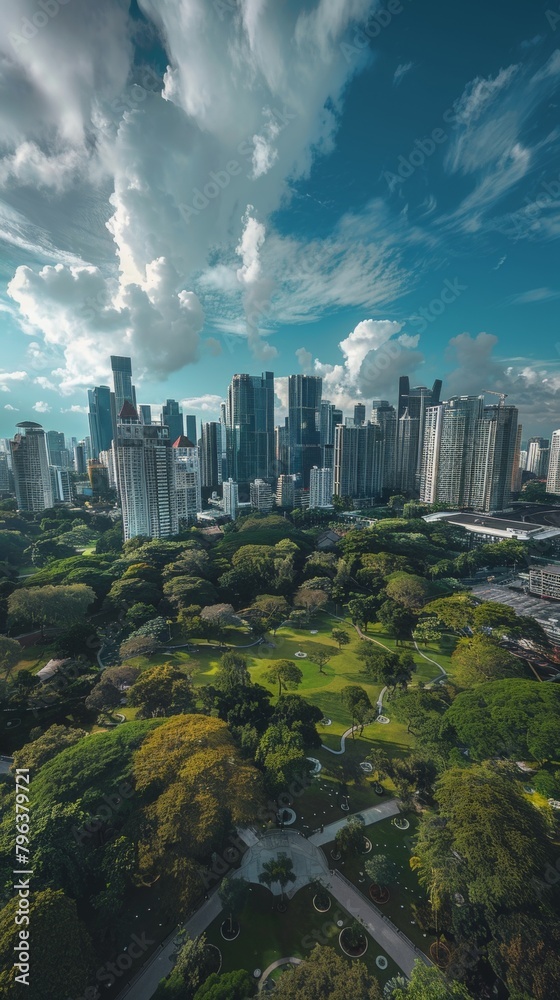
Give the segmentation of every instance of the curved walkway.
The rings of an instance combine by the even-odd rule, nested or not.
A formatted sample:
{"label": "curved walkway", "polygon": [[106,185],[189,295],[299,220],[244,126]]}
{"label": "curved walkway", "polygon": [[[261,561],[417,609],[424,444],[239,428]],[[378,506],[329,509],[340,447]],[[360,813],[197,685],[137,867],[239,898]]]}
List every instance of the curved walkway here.
{"label": "curved walkway", "polygon": [[264,971],[259,979],[258,988],[261,991],[265,982],[268,977],[275,969],[288,964],[297,965],[301,964],[302,960],[295,957],[285,957],[277,960],[270,964]]}
{"label": "curved walkway", "polygon": [[431,684],[440,683],[449,676],[448,675],[447,671],[436,661],[432,658],[424,654],[420,649],[416,640],[413,640],[414,645],[417,652],[422,658],[436,666],[441,672],[441,676],[436,677],[433,681],[427,682]]}

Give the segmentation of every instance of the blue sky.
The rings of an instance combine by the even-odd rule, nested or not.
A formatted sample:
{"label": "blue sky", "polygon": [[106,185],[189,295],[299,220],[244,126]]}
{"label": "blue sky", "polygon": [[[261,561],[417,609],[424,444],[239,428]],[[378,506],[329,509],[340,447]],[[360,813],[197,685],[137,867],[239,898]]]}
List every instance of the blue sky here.
{"label": "blue sky", "polygon": [[[280,377],[299,370],[323,375],[325,396],[349,409],[356,400],[395,396],[398,374],[409,374],[417,384],[444,377],[444,395],[494,388],[519,407],[526,434],[547,433],[560,424],[560,356],[558,252],[560,229],[560,6],[474,0],[375,3],[370,0],[283,0],[143,0],[49,1],[5,0],[0,13],[0,234],[3,240],[0,273],[0,436],[10,435],[17,421],[34,417],[50,427],[84,435],[86,388],[108,379],[110,353],[131,353],[142,401],[156,403],[173,396],[203,419],[214,419],[232,373],[270,369]],[[286,386],[278,381],[279,417]]]}

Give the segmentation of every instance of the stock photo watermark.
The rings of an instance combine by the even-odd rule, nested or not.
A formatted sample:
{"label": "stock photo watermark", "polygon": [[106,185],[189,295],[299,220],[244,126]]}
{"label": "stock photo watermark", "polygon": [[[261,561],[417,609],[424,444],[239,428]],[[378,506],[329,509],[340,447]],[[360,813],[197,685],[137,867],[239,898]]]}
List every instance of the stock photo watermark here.
{"label": "stock photo watermark", "polygon": [[[374,39],[379,37],[382,32],[391,25],[394,19],[404,12],[406,5],[399,0],[390,0],[385,6],[371,15],[363,26],[356,29],[351,39],[340,43],[340,49],[345,60],[350,65]],[[413,0],[408,0],[409,4]]]}
{"label": "stock photo watermark", "polygon": [[35,12],[29,17],[22,17],[18,33],[13,31],[8,34],[9,41],[16,53],[29,44],[53,19],[57,17],[61,9],[69,4],[72,0],[38,0]]}

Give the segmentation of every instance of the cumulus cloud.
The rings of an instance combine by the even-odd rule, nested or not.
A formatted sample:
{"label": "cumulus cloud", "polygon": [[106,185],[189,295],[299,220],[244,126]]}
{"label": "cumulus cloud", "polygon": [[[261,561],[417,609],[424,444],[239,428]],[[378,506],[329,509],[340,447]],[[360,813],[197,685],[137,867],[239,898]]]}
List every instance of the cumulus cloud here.
{"label": "cumulus cloud", "polygon": [[19,267],[8,287],[8,293],[18,305],[27,322],[43,333],[45,346],[59,351],[65,365],[55,372],[63,392],[70,391],[76,386],[88,384],[107,375],[108,359],[111,353],[131,354],[140,371],[144,369],[162,378],[198,358],[203,312],[196,294],[180,288],[177,272],[163,257],[148,264],[143,285],[128,284],[122,289],[105,279],[98,267],[47,266],[36,272],[28,267]]}
{"label": "cumulus cloud", "polygon": [[368,319],[360,322],[338,345],[343,357],[339,364],[327,364],[316,358],[312,370],[323,378],[323,396],[345,410],[351,408],[356,402],[385,393],[393,397],[398,377],[403,374],[411,374],[419,368],[424,360],[422,353],[414,349],[418,343],[418,337],[402,334],[403,324],[392,320],[378,320]]}
{"label": "cumulus cloud", "polygon": [[261,259],[261,252],[266,236],[265,226],[253,216],[253,206],[248,206],[244,219],[244,230],[236,251],[243,263],[237,271],[237,278],[243,290],[243,298],[249,344],[256,358],[266,363],[278,354],[276,348],[262,340],[260,333],[261,318],[268,311],[274,285],[272,279],[263,274]]}
{"label": "cumulus cloud", "polygon": [[312,364],[313,358],[312,353],[303,347],[301,347],[294,352],[298,360],[299,365],[305,372],[309,371]]}
{"label": "cumulus cloud", "polygon": [[44,414],[51,412],[51,406],[47,402],[43,401],[38,401],[33,404],[32,408],[38,413]]}
{"label": "cumulus cloud", "polygon": [[213,394],[205,394],[201,396],[188,397],[182,400],[180,404],[183,410],[196,410],[205,413],[219,413],[220,407],[223,397]]}
{"label": "cumulus cloud", "polygon": [[6,371],[0,371],[0,391],[7,392],[11,392],[11,384],[16,383],[20,383],[27,380],[28,376],[27,371],[14,371],[10,372]]}

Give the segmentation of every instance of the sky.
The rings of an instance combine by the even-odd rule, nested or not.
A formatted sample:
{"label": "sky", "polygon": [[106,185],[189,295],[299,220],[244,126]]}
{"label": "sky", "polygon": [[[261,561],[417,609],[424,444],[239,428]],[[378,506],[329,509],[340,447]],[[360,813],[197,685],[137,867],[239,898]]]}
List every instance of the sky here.
{"label": "sky", "polygon": [[519,407],[525,434],[547,434],[560,425],[560,253],[560,6],[557,0],[513,4],[506,0],[305,0],[3,0],[0,15],[0,436],[12,435],[17,421],[31,419],[80,437],[87,433],[87,388],[109,382],[109,354],[131,355],[139,400],[156,406],[171,396],[204,421],[217,418],[232,373],[276,373],[279,420],[286,402],[286,375],[297,372],[323,375],[323,396],[348,411],[358,400],[395,399],[399,374],[421,385],[443,377],[443,396],[494,390]]}

